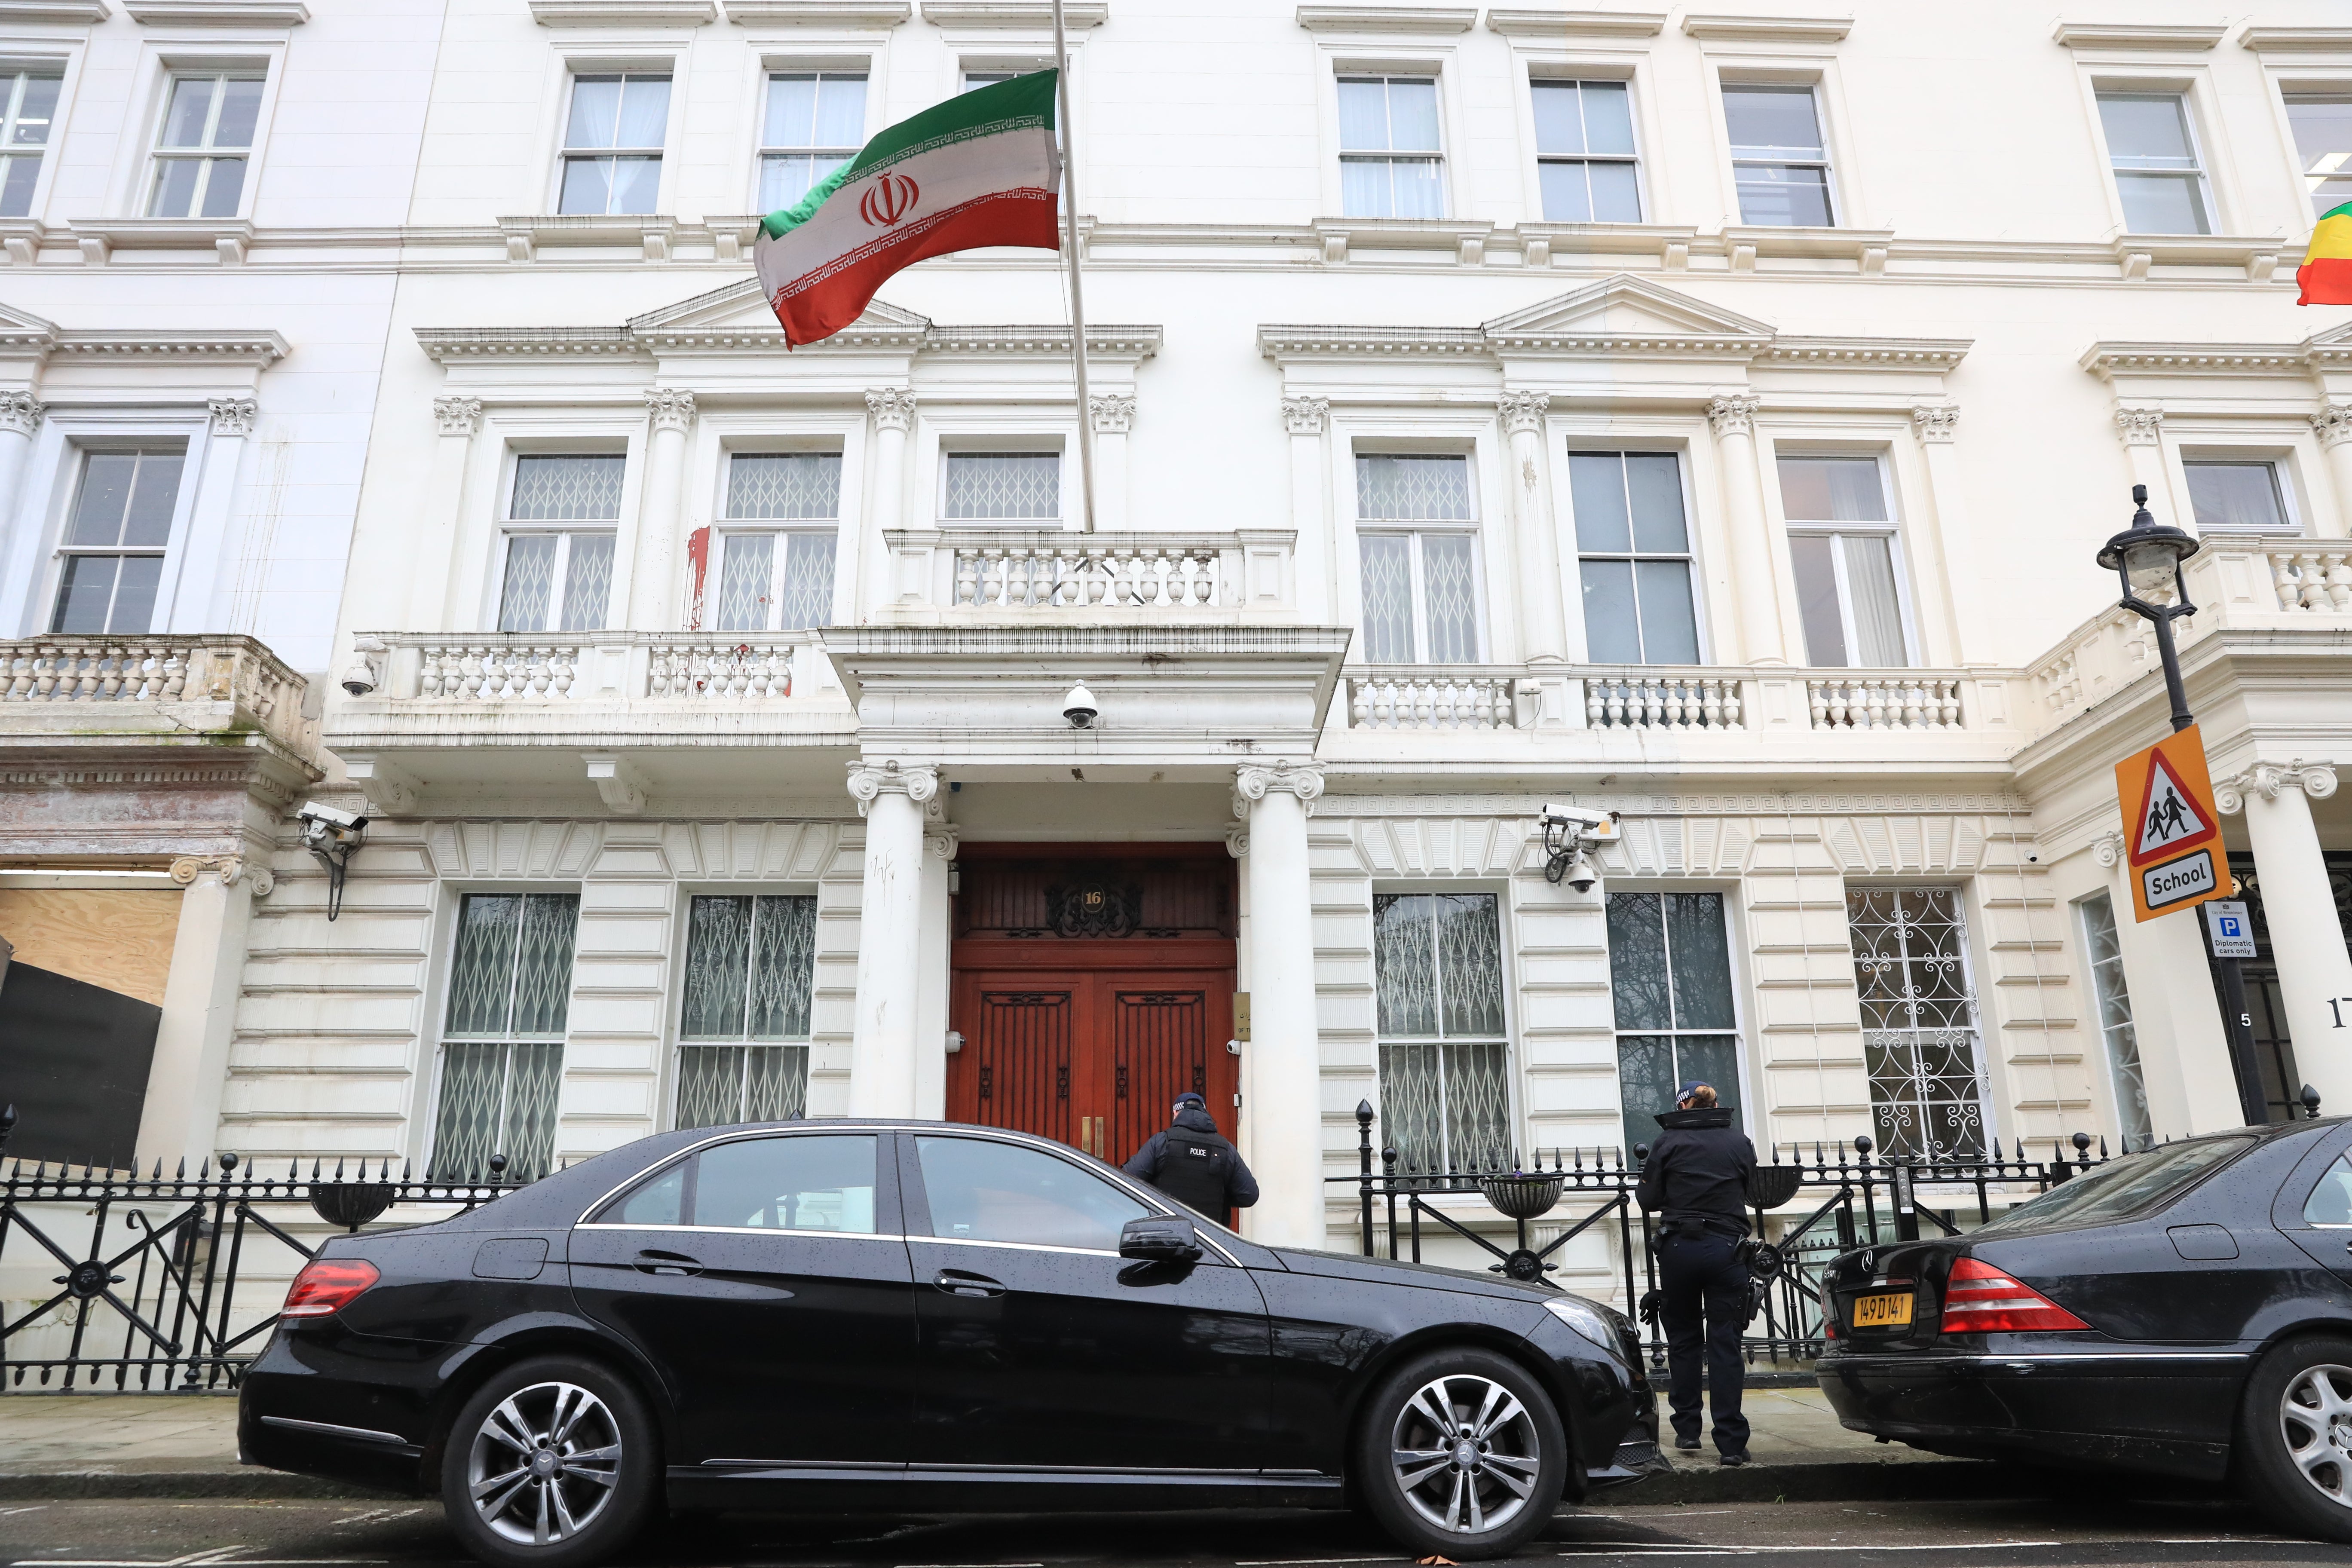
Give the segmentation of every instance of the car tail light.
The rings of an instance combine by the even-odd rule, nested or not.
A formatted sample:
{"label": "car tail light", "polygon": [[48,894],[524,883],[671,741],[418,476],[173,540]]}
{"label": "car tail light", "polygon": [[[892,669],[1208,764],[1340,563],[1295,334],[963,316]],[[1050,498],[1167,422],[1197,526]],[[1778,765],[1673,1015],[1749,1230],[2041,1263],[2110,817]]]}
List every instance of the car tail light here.
{"label": "car tail light", "polygon": [[313,1259],[298,1275],[290,1286],[279,1316],[286,1318],[313,1318],[330,1315],[343,1308],[380,1279],[379,1270],[373,1265],[361,1259]]}
{"label": "car tail light", "polygon": [[1965,1257],[1956,1260],[1946,1289],[1941,1328],[1943,1333],[1999,1331],[2086,1330],[2089,1325],[2049,1299],[1981,1260]]}

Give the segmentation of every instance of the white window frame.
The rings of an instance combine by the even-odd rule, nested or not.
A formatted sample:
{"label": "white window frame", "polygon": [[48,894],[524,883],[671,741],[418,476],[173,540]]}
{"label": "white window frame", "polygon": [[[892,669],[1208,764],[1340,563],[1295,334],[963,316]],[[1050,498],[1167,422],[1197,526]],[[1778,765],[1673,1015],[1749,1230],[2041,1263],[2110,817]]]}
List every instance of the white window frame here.
{"label": "white window frame", "polygon": [[[1588,220],[1594,222],[1649,224],[1656,221],[1653,213],[1647,174],[1645,149],[1650,144],[1635,80],[1632,72],[1601,68],[1552,70],[1527,63],[1521,71],[1528,121],[1528,143],[1534,180],[1533,194],[1528,211],[1531,220],[1547,223],[1578,221],[1551,219],[1544,214],[1541,171],[1544,163],[1612,163],[1628,164],[1633,170],[1638,212],[1633,220]],[[1629,125],[1634,150],[1630,155],[1549,155],[1542,153],[1534,115],[1535,93],[1543,85],[1574,85],[1580,90],[1585,83],[1607,83],[1622,87],[1626,92]]]}
{"label": "white window frame", "polygon": [[[1731,172],[1730,209],[1733,223],[1745,227],[1849,227],[1839,188],[1837,158],[1831,139],[1820,81],[1783,81],[1735,76],[1718,80],[1717,87],[1717,108],[1725,123],[1725,157]],[[1742,158],[1731,140],[1727,110],[1721,100],[1725,92],[1743,89],[1804,92],[1811,102],[1821,142],[1818,157]],[[1759,224],[1746,216],[1741,205],[1738,171],[1743,165],[1820,169],[1828,222],[1822,226]]]}
{"label": "white window frame", "polygon": [[[842,514],[852,477],[849,469],[850,455],[841,447],[748,441],[723,447],[719,457],[719,492],[713,526],[715,549],[705,590],[706,616],[712,630],[786,631],[809,628],[779,625],[783,595],[786,548],[777,548],[772,553],[768,595],[768,626],[757,628],[720,628],[716,623],[727,567],[727,555],[737,539],[751,535],[824,537],[834,543],[831,603],[837,605],[841,584]],[[841,483],[835,497],[835,516],[828,520],[740,519],[730,515],[732,463],[738,457],[799,456],[837,456],[841,460]]]}
{"label": "white window frame", "polygon": [[[283,37],[248,37],[233,47],[142,40],[129,100],[133,111],[125,121],[139,130],[119,137],[108,178],[105,211],[120,216],[144,220],[155,174],[155,153],[168,110],[173,79],[181,75],[250,74],[263,79],[263,89],[237,212],[229,218],[153,219],[201,227],[250,218],[266,170],[276,107],[282,89],[287,46]],[[69,79],[61,94],[61,106],[77,89],[77,79]],[[81,62],[78,55],[70,77],[78,78]]]}
{"label": "white window frame", "polygon": [[[1471,145],[1462,93],[1454,89],[1460,66],[1455,47],[1418,42],[1408,45],[1386,45],[1367,41],[1335,41],[1318,36],[1316,58],[1318,107],[1323,145],[1320,164],[1321,210],[1333,223],[1456,222],[1469,205],[1465,193],[1456,185],[1456,150]],[[1440,135],[1439,174],[1444,216],[1432,220],[1344,218],[1338,83],[1341,76],[1428,77],[1435,78]]]}
{"label": "white window frame", "polygon": [[14,218],[0,218],[0,224],[37,219],[43,211],[58,159],[53,155],[60,146],[80,58],[78,51],[68,55],[42,56],[28,54],[0,54],[0,73],[11,79],[9,87],[0,92],[0,153],[20,158],[26,154],[6,142],[20,100],[14,79],[55,74],[59,78],[58,99],[52,112],[47,141],[37,148],[39,164],[28,198],[27,212]]}
{"label": "white window frame", "polygon": [[[153,123],[147,152],[149,171],[142,183],[138,215],[201,223],[227,222],[248,214],[259,172],[258,153],[266,130],[264,113],[269,97],[270,74],[267,65],[237,65],[224,62],[216,67],[174,67],[165,74],[162,103]],[[194,161],[205,164],[191,196],[190,208],[201,209],[210,187],[214,163],[237,153],[243,168],[237,202],[232,213],[208,216],[195,209],[184,214],[155,214],[152,207],[161,193],[164,173],[173,163]],[[202,144],[193,148],[167,148],[163,143],[172,98],[181,81],[211,80],[215,85]],[[233,81],[253,81],[258,83],[253,141],[241,148],[212,142],[227,94],[226,84]]]}
{"label": "white window frame", "polygon": [[[496,510],[496,546],[488,582],[487,627],[498,633],[503,616],[509,554],[516,536],[555,534],[559,539],[557,560],[548,592],[551,617],[559,621],[568,583],[572,535],[597,533],[614,535],[614,561],[601,627],[565,632],[558,626],[501,635],[586,637],[593,630],[614,630],[627,581],[624,552],[629,541],[625,521],[631,516],[636,455],[603,447],[517,448],[505,453]],[[517,520],[512,517],[514,491],[524,457],[621,457],[624,463],[618,516],[613,520]]]}
{"label": "white window frame", "polygon": [[[1739,889],[1736,886],[1647,882],[1631,885],[1613,879],[1601,887],[1601,894],[1665,895],[1716,894],[1721,898],[1727,954],[1727,965],[1733,1024],[1725,1029],[1630,1029],[1617,1026],[1614,1012],[1613,958],[1607,953],[1605,903],[1603,909],[1603,957],[1612,963],[1610,994],[1612,1068],[1620,1074],[1620,1128],[1623,1135],[1625,1108],[1622,1102],[1622,1060],[1620,1042],[1624,1037],[1719,1037],[1727,1034],[1733,1037],[1739,1099],[1738,1113],[1743,1131],[1762,1126],[1766,1110],[1751,1089],[1752,1055],[1748,1037],[1748,1018],[1744,1004],[1746,969],[1741,934]],[[1630,1155],[1632,1144],[1629,1140],[1623,1147]]]}
{"label": "white window frame", "polygon": [[[661,214],[669,204],[671,168],[667,154],[677,110],[679,85],[676,70],[667,68],[599,68],[574,61],[567,73],[562,110],[559,121],[549,212],[558,216],[598,217],[625,221],[646,219]],[[572,147],[568,139],[577,86],[584,79],[614,77],[622,79],[624,99],[630,78],[666,79],[669,84],[662,144],[656,146]],[[658,164],[652,213],[562,213],[562,194],[571,163],[599,159],[642,159],[649,157]]]}
{"label": "white window frame", "polygon": [[2274,57],[2265,61],[2271,107],[2295,207],[2296,220],[2285,228],[2298,248],[2305,245],[2321,210],[2313,201],[2303,169],[2300,148],[2288,110],[2289,99],[2315,97],[2352,99],[2352,68],[2311,68],[2297,62],[2280,64]]}
{"label": "white window frame", "polygon": [[2213,178],[2189,91],[2159,89],[2141,89],[2102,83],[2095,91],[2095,106],[2107,99],[2173,102],[2179,110],[2192,167],[2188,170],[2123,170],[2117,167],[2112,145],[2107,150],[2107,174],[2118,207],[2125,215],[2126,232],[2140,232],[2131,226],[2122,193],[2121,177],[2137,173],[2187,174],[2193,175],[2192,184],[2207,226],[2197,234],[2210,236],[2222,232]]}
{"label": "white window frame", "polygon": [[[819,974],[826,960],[822,945],[824,905],[821,888],[811,884],[743,884],[699,881],[678,885],[676,920],[674,972],[678,978],[676,999],[668,1005],[665,1026],[669,1034],[665,1068],[667,1079],[661,1097],[661,1125],[667,1131],[678,1130],[678,1102],[683,1086],[686,1050],[706,1047],[780,1046],[803,1050],[803,1115],[807,1117],[809,1100],[815,1090],[814,1052],[820,1030]],[[812,952],[810,980],[810,1035],[805,1040],[756,1041],[751,1039],[687,1038],[684,1028],[687,966],[690,961],[692,931],[691,905],[696,898],[808,898],[817,901],[817,942]]]}
{"label": "white window frame", "polygon": [[[1479,452],[1366,439],[1349,444],[1345,473],[1349,500],[1357,515],[1354,523],[1358,627],[1362,627],[1365,612],[1361,579],[1362,541],[1370,536],[1408,538],[1412,613],[1413,665],[1431,665],[1430,642],[1423,542],[1423,535],[1468,535],[1472,542],[1471,573],[1476,647],[1468,663],[1486,663],[1496,643],[1489,602]],[[1355,465],[1358,457],[1413,456],[1459,458],[1465,464],[1473,517],[1466,520],[1398,521],[1363,518]]]}
{"label": "white window frame", "polygon": [[[863,57],[844,56],[821,58],[762,58],[757,76],[751,136],[753,146],[750,210],[765,213],[766,204],[763,195],[765,161],[772,156],[827,156],[836,153],[851,159],[872,135],[880,81],[873,60]],[[779,77],[812,77],[823,78],[861,78],[866,86],[858,144],[848,149],[770,145],[765,141],[768,100],[773,79]]]}
{"label": "white window frame", "polygon": [[[1011,435],[967,436],[942,433],[937,449],[933,512],[937,527],[947,530],[1023,530],[1050,531],[1066,529],[1073,523],[1075,497],[1071,442],[1050,433],[1026,437]],[[959,519],[948,517],[948,482],[950,462],[958,457],[997,455],[1042,455],[1049,452],[1056,458],[1056,517],[1037,519]]]}
{"label": "white window frame", "polygon": [[43,421],[26,467],[26,477],[6,567],[15,619],[24,637],[47,636],[62,576],[66,531],[81,479],[81,460],[84,451],[182,444],[186,454],[152,624],[157,633],[202,629],[210,624],[209,604],[182,607],[182,594],[206,575],[189,572],[188,554],[196,532],[198,496],[212,450],[208,411],[149,408],[116,410],[53,409]]}
{"label": "white window frame", "polygon": [[1711,42],[1702,44],[1707,86],[1706,109],[1715,140],[1722,205],[1720,220],[1726,227],[1782,232],[1780,226],[1750,226],[1741,216],[1723,92],[1727,86],[1811,88],[1827,164],[1827,185],[1832,229],[1851,227],[1857,215],[1871,210],[1862,177],[1863,163],[1849,126],[1836,44],[1809,46],[1777,40],[1769,52],[1749,52],[1740,46]]}
{"label": "white window frame", "polygon": [[[1512,889],[1507,885],[1472,880],[1420,883],[1385,879],[1372,883],[1364,907],[1366,949],[1372,979],[1370,1018],[1374,1097],[1381,1100],[1381,1115],[1387,1115],[1380,1068],[1381,1047],[1391,1044],[1436,1044],[1442,1052],[1446,1044],[1487,1044],[1498,1039],[1504,1047],[1505,1116],[1504,1139],[1516,1152],[1526,1152],[1528,1126],[1522,1083],[1526,1072],[1515,963],[1518,952]],[[1416,895],[1484,895],[1496,899],[1503,1030],[1500,1036],[1389,1035],[1379,1026],[1378,938],[1371,899]]]}
{"label": "white window frame", "polygon": [[[1797,537],[1872,536],[1887,538],[1907,669],[1923,667],[1919,626],[1904,537],[1904,519],[1888,450],[1823,449],[1776,443],[1769,455],[1772,465],[1772,505],[1780,511],[1790,551],[1789,567],[1793,592],[1796,581],[1794,542]],[[1791,518],[1788,513],[1779,478],[1779,460],[1784,458],[1872,461],[1875,465],[1888,521],[1883,523],[1828,521]],[[1859,644],[1843,551],[1833,547],[1830,552],[1835,578],[1843,635],[1850,658]],[[1811,667],[1808,647],[1804,650],[1807,668],[1867,670],[1877,667],[1852,663],[1843,667]],[[1801,614],[1793,627],[1794,639],[1801,647],[1805,636]]]}
{"label": "white window frame", "polygon": [[[1449,174],[1450,162],[1444,106],[1444,85],[1435,73],[1399,71],[1342,71],[1335,78],[1335,90],[1349,85],[1378,82],[1385,93],[1396,84],[1428,85],[1432,94],[1438,144],[1434,149],[1349,149],[1342,131],[1338,156],[1341,173],[1342,205],[1339,211],[1343,220],[1381,222],[1445,221],[1454,216]],[[1344,205],[1347,164],[1353,163],[1378,163],[1391,169],[1402,163],[1433,163],[1439,211],[1430,217],[1410,217],[1401,214],[1376,215],[1346,213]]]}
{"label": "white window frame", "polygon": [[[1599,433],[1589,435],[1570,430],[1560,442],[1559,485],[1566,505],[1560,508],[1559,526],[1563,542],[1580,569],[1572,581],[1563,580],[1563,593],[1572,588],[1575,602],[1573,644],[1582,646],[1586,663],[1591,661],[1590,630],[1582,616],[1580,566],[1584,560],[1683,559],[1688,565],[1698,665],[1712,663],[1712,647],[1706,592],[1706,564],[1701,544],[1701,522],[1696,507],[1695,457],[1691,450],[1682,446],[1647,445]],[[1577,541],[1569,458],[1581,452],[1604,452],[1675,458],[1681,488],[1686,541],[1685,552],[1679,557],[1636,551],[1622,556],[1603,552],[1588,556]]]}
{"label": "white window frame", "polygon": [[2236,185],[2231,152],[2221,121],[2212,106],[2213,89],[2206,64],[2093,55],[2082,50],[2077,68],[2082,106],[2110,208],[2110,237],[2132,234],[2115,175],[2115,163],[2096,100],[2101,93],[2164,94],[2180,97],[2213,237],[2231,236],[2247,205]]}
{"label": "white window frame", "polygon": [[[546,172],[541,212],[551,216],[559,214],[574,78],[582,76],[619,75],[669,75],[671,90],[660,155],[662,162],[654,215],[607,215],[605,221],[616,224],[642,223],[674,210],[677,196],[675,160],[668,150],[680,144],[686,98],[690,89],[690,50],[616,42],[608,44],[572,44],[550,59],[541,110],[540,138],[541,166]],[[756,116],[761,107],[755,102],[755,115],[746,134],[755,141],[761,125]],[[751,191],[756,194],[756,163],[750,172]]]}
{"label": "white window frame", "polygon": [[[2199,536],[2216,540],[2306,537],[2309,531],[2297,502],[2293,455],[2270,447],[2239,450],[2192,440],[2182,442],[2174,458],[2180,467],[2180,489],[2187,529]],[[2282,521],[2279,530],[2222,527],[2208,531],[2195,517],[2195,504],[2189,484],[2189,469],[2203,464],[2260,465],[2269,468]]]}
{"label": "white window frame", "polygon": [[[151,636],[163,629],[171,610],[165,597],[165,579],[171,569],[173,540],[185,510],[192,476],[192,456],[184,442],[166,441],[152,443],[82,443],[76,448],[52,568],[53,582],[43,635],[109,637]],[[160,545],[92,545],[71,543],[66,536],[87,485],[89,463],[93,457],[114,455],[161,456],[176,447],[181,468],[175,485],[172,522],[167,526],[165,541]],[[147,626],[135,631],[78,633],[52,630],[62,604],[66,574],[72,562],[79,558],[112,558],[118,562],[116,594],[120,588],[120,563],[130,558],[154,558],[158,563],[156,588]]]}

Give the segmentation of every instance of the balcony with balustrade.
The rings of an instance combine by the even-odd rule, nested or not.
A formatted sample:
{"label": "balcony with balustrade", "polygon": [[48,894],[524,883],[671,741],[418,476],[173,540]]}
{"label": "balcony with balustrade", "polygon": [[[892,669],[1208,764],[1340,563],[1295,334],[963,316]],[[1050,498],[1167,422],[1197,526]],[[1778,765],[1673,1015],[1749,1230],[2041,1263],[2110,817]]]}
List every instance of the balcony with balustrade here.
{"label": "balcony with balustrade", "polygon": [[1288,531],[1242,531],[1222,533],[1127,532],[1076,533],[1059,530],[961,528],[887,532],[893,575],[878,618],[888,624],[1032,626],[1266,624],[1296,621],[1298,616],[1294,571],[1295,533]]}
{"label": "balcony with balustrade", "polygon": [[15,752],[28,750],[88,752],[106,748],[229,748],[261,752],[295,772],[310,769],[317,747],[317,723],[304,715],[307,683],[259,641],[245,636],[158,634],[136,637],[98,634],[0,640],[0,746]]}

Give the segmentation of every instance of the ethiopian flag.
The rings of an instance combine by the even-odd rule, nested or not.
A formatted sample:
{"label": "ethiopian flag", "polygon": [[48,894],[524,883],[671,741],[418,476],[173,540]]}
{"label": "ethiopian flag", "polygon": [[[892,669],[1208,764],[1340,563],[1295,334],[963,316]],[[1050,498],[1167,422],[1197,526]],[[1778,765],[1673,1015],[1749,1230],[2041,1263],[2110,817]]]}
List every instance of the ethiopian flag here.
{"label": "ethiopian flag", "polygon": [[965,248],[1001,246],[1058,249],[1059,155],[1054,136],[1057,71],[1049,68],[967,92],[879,132],[851,160],[790,208],[765,216],[753,249],[756,271],[791,345],[820,342],[856,321],[887,278],[920,259]]}
{"label": "ethiopian flag", "polygon": [[2297,303],[2304,305],[2320,304],[2352,305],[2352,203],[2342,204],[2323,215],[2315,227],[2305,259],[2296,275],[2301,290]]}

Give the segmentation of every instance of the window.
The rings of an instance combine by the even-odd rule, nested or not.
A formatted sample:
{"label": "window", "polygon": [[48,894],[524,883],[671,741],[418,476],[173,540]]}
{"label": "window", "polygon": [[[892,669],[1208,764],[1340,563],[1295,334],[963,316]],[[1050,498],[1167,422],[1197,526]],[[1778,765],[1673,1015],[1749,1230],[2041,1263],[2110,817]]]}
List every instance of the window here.
{"label": "window", "polygon": [[625,459],[622,455],[566,455],[519,457],[509,501],[499,630],[524,632],[592,630],[604,626],[614,564],[614,522],[618,519]]}
{"label": "window", "polygon": [[1356,457],[1363,604],[1364,656],[1370,663],[1470,663],[1481,658],[1481,623],[1475,521],[1466,456],[1364,454]]}
{"label": "window", "polygon": [[2312,199],[2315,217],[2352,200],[2352,95],[2287,95],[2285,103],[2303,173]]}
{"label": "window", "polygon": [[1741,223],[1776,226],[1828,226],[1834,223],[1828,162],[1814,89],[1809,86],[1726,85],[1722,91]]}
{"label": "window", "polygon": [[[801,629],[831,622],[841,461],[839,454],[735,454],[729,460],[726,514],[720,523],[720,579],[714,625],[720,630]],[[822,526],[776,527],[777,523],[816,523]]]}
{"label": "window", "polygon": [[237,213],[257,121],[264,78],[224,73],[173,76],[154,155],[154,167],[147,216],[162,217],[234,217]]}
{"label": "window", "polygon": [[1810,664],[1818,668],[1899,668],[1909,664],[1895,567],[1894,531],[1877,459],[1844,458],[1781,458],[1777,464]]}
{"label": "window", "polygon": [[2304,1219],[2308,1226],[2329,1227],[2352,1227],[2352,1158],[2340,1153],[2322,1173],[2304,1206]]}
{"label": "window", "polygon": [[0,76],[0,217],[28,216],[46,145],[49,140],[62,79],[59,72],[20,70]]}
{"label": "window", "polygon": [[625,74],[575,76],[562,150],[558,213],[567,215],[650,215],[656,211],[671,86],[668,74]]}
{"label": "window", "polygon": [[2228,531],[2293,533],[2300,531],[2288,517],[2276,464],[2259,460],[2186,460],[2184,467],[2195,522],[2200,532]]}
{"label": "window", "polygon": [[1060,518],[1060,454],[1056,452],[979,452],[948,454],[945,460],[944,518],[952,521],[1052,521]]}
{"label": "window", "polygon": [[1965,931],[1958,894],[1953,889],[1850,889],[1847,908],[1878,1154],[1938,1160],[1982,1158],[1986,1152],[1975,1004],[1965,950]]}
{"label": "window", "polygon": [[792,206],[857,153],[864,142],[867,78],[864,73],[816,72],[770,75],[760,157],[761,179],[760,211],[770,214]]}
{"label": "window", "polygon": [[919,1136],[915,1141],[931,1220],[930,1235],[940,1237],[1118,1252],[1122,1226],[1154,1212],[1122,1189],[1072,1163],[1034,1148],[981,1139]]}
{"label": "window", "polygon": [[1511,1157],[1506,1026],[1498,898],[1490,892],[1375,895],[1373,902],[1380,1089],[1385,1135],[1407,1172],[1441,1172],[1507,1168]]}
{"label": "window", "polygon": [[490,1155],[504,1153],[509,1179],[534,1177],[551,1170],[579,899],[570,894],[468,894],[461,900],[442,1051],[441,1081],[430,1180],[472,1180],[488,1174]]}
{"label": "window", "polygon": [[676,1126],[680,1128],[798,1118],[804,1110],[815,931],[815,898],[804,896],[698,896],[690,900]]}
{"label": "window", "polygon": [[182,450],[89,451],[83,458],[79,486],[65,534],[59,584],[50,629],[55,632],[140,634],[150,631],[177,501],[184,460]]}
{"label": "window", "polygon": [[1689,545],[1678,458],[1669,453],[1570,452],[1570,479],[1581,576],[1588,660],[1598,663],[1696,664],[1699,659]]}
{"label": "window", "polygon": [[1436,83],[1429,77],[1346,77],[1338,80],[1342,214],[1351,217],[1433,219],[1444,216]]}
{"label": "window", "polygon": [[1718,1104],[1737,1110],[1740,1101],[1738,1045],[1724,904],[1720,892],[1610,894],[1607,902],[1607,926],[1625,1146],[1654,1145],[1660,1131],[1655,1116],[1675,1107],[1681,1084],[1703,1080],[1717,1089]]}
{"label": "window", "polygon": [[2211,230],[2204,177],[2194,147],[2185,100],[2177,93],[2098,92],[2097,104],[2128,232],[2137,234],[2210,234]]}
{"label": "window", "polygon": [[1011,80],[1021,73],[1008,69],[989,69],[969,70],[962,72],[961,92],[965,92]]}
{"label": "window", "polygon": [[2106,894],[2098,892],[2080,901],[2078,908],[2120,1125],[2124,1149],[2147,1149],[2153,1142],[2152,1123],[2111,901]]}
{"label": "window", "polygon": [[793,1231],[855,1235],[877,1235],[877,1141],[871,1135],[803,1135],[740,1140],[704,1149],[647,1178],[599,1210],[591,1224]]}
{"label": "window", "polygon": [[1531,83],[1543,216],[1552,222],[1639,222],[1642,218],[1628,85],[1621,81],[1537,80]]}

